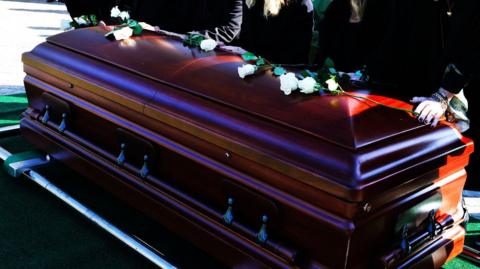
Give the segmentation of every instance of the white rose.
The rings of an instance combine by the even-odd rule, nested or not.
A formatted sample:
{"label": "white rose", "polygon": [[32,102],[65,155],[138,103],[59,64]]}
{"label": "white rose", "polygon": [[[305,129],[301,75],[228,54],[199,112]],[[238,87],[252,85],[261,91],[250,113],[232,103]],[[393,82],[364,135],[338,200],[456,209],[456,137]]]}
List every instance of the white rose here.
{"label": "white rose", "polygon": [[315,87],[317,83],[315,79],[311,77],[308,77],[303,79],[298,82],[298,88],[300,88],[302,93],[308,94],[312,93],[316,91],[316,89]]}
{"label": "white rose", "polygon": [[120,16],[121,11],[119,10],[118,6],[116,6],[112,8],[111,11],[111,17],[115,18]]}
{"label": "white rose", "polygon": [[289,72],[291,73],[284,74],[280,76],[281,87],[280,87],[286,96],[287,95],[292,94],[290,93],[298,88],[298,80],[295,75],[296,74]]}
{"label": "white rose", "polygon": [[143,22],[139,22],[139,24],[142,28],[142,29],[151,31],[155,31],[155,28],[151,25],[147,23]]}
{"label": "white rose", "polygon": [[336,91],[338,89],[339,85],[334,79],[330,79],[326,81],[326,83],[328,86],[328,90],[331,91]]}
{"label": "white rose", "polygon": [[254,65],[250,64],[246,64],[238,68],[238,73],[240,77],[240,78],[244,79],[247,76],[254,74],[257,69],[258,68]]}
{"label": "white rose", "polygon": [[74,18],[75,22],[77,22],[78,25],[87,25],[88,23],[84,18],[80,17],[76,17]]}
{"label": "white rose", "polygon": [[314,10],[314,8],[312,0],[303,0],[302,3],[307,9],[307,13],[313,12]]}
{"label": "white rose", "polygon": [[124,11],[120,12],[119,16],[122,20],[126,21],[126,20],[130,19],[130,16],[128,12],[127,11]]}
{"label": "white rose", "polygon": [[125,27],[119,30],[114,31],[113,34],[116,40],[122,40],[127,39],[131,37],[133,33],[133,30],[129,27]]}
{"label": "white rose", "polygon": [[217,42],[215,40],[211,39],[206,39],[200,42],[200,48],[205,51],[210,51],[215,49],[217,45]]}
{"label": "white rose", "polygon": [[70,23],[72,22],[69,20],[62,19],[61,22],[61,26],[60,26],[63,31],[66,31],[71,29],[72,27]]}

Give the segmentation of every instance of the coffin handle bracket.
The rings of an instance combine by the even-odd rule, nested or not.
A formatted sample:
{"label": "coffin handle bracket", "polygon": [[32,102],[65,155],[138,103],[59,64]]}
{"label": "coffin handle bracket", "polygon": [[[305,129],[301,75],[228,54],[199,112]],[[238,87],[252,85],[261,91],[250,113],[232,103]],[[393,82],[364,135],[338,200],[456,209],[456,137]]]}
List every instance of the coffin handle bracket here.
{"label": "coffin handle bracket", "polygon": [[267,227],[268,217],[267,215],[263,215],[262,218],[262,224],[260,230],[257,235],[257,238],[260,243],[264,243],[266,242],[268,238]]}
{"label": "coffin handle bracket", "polygon": [[411,251],[411,246],[410,242],[408,238],[408,227],[407,225],[403,225],[401,231],[401,238],[402,238],[400,246],[403,254],[408,255]]}
{"label": "coffin handle bracket", "polygon": [[232,223],[234,218],[233,213],[233,207],[234,199],[230,197],[229,199],[228,197],[228,206],[227,210],[223,216],[223,219],[226,224],[230,225]]}
{"label": "coffin handle bracket", "polygon": [[50,118],[49,107],[49,105],[45,105],[44,109],[45,111],[45,112],[41,120],[41,121],[43,124],[47,124]]}
{"label": "coffin handle bracket", "polygon": [[116,160],[118,165],[122,165],[124,164],[126,159],[125,155],[125,151],[126,145],[125,143],[121,143],[121,147],[120,145],[121,150],[119,155]]}
{"label": "coffin handle bracket", "polygon": [[140,171],[140,175],[143,179],[147,178],[147,175],[148,177],[150,170],[149,172],[148,163],[149,157],[148,155],[144,155],[144,162],[142,167]]}

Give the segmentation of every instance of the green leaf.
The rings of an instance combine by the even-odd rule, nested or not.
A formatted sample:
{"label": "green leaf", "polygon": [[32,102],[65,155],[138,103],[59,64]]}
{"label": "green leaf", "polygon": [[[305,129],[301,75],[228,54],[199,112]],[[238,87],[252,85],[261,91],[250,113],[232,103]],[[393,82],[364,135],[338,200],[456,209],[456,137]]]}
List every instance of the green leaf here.
{"label": "green leaf", "polygon": [[274,75],[279,76],[283,75],[287,72],[286,69],[280,66],[278,66],[274,68],[273,73]]}
{"label": "green leaf", "polygon": [[262,66],[266,64],[266,62],[264,58],[261,57],[260,56],[256,62],[257,67],[258,66]]}
{"label": "green leaf", "polygon": [[92,14],[91,16],[90,14],[90,20],[93,26],[97,26],[98,24],[98,20],[96,16],[97,15]]}
{"label": "green leaf", "polygon": [[243,54],[242,55],[243,60],[248,62],[253,61],[259,60],[257,56],[250,52],[247,52]]}
{"label": "green leaf", "polygon": [[70,24],[70,26],[76,29],[79,28],[79,24],[75,21],[71,21]]}
{"label": "green leaf", "polygon": [[336,69],[332,67],[328,68],[329,73],[333,75],[336,75],[337,73]]}
{"label": "green leaf", "polygon": [[334,62],[331,58],[327,58],[324,63],[324,67],[331,68],[329,67],[333,67],[335,66]]}
{"label": "green leaf", "polygon": [[324,82],[329,79],[330,79],[330,73],[327,68],[322,68],[317,71],[317,77],[319,81]]}
{"label": "green leaf", "polygon": [[204,40],[205,38],[204,36],[197,34],[193,34],[190,36],[192,37],[190,38],[196,42],[200,42]]}
{"label": "green leaf", "polygon": [[86,21],[88,26],[92,24],[91,23],[90,19],[87,15],[83,15],[80,17]]}
{"label": "green leaf", "polygon": [[186,39],[185,39],[183,43],[186,45],[199,47],[201,42],[206,39],[205,38],[205,37],[201,35],[197,34],[190,34],[192,33],[188,34]]}
{"label": "green leaf", "polygon": [[136,26],[132,28],[133,32],[133,35],[137,36],[140,35],[141,35],[141,34],[143,30],[144,29],[140,26],[142,25],[137,24]]}
{"label": "green leaf", "polygon": [[317,73],[315,73],[309,70],[303,70],[306,72],[307,76],[311,77],[315,79],[319,78],[318,77]]}
{"label": "green leaf", "polygon": [[135,20],[131,20],[131,18],[128,22],[128,26],[133,30],[133,35],[135,35],[137,36],[141,34],[143,29],[139,23]]}
{"label": "green leaf", "polygon": [[201,45],[199,44],[204,40],[206,40],[204,39],[206,38],[201,35],[197,34],[193,34],[191,38],[192,42],[192,45],[197,46],[197,47]]}
{"label": "green leaf", "polygon": [[300,73],[303,78],[309,77],[310,76],[308,72],[306,71],[308,70],[302,70],[301,73]]}
{"label": "green leaf", "polygon": [[132,29],[138,25],[139,25],[137,21],[129,19],[127,23],[129,27],[133,28]]}

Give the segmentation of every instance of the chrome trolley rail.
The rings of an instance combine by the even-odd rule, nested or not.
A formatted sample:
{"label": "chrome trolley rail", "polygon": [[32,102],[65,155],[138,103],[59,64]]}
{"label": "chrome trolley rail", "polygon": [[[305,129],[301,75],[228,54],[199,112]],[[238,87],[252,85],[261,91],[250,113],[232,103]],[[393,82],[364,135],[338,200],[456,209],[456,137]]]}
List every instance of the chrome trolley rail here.
{"label": "chrome trolley rail", "polygon": [[[33,167],[42,164],[46,164],[50,162],[50,158],[48,155],[44,158],[38,159],[24,160],[20,162],[9,164],[9,168],[15,177],[22,177],[34,182],[52,194],[88,219],[95,223],[101,228],[115,237],[124,243],[129,247],[147,259],[160,268],[169,269],[174,269],[175,267],[160,256],[159,252],[146,245],[139,240],[127,234],[105,219],[88,208],[52,183],[45,177],[36,172]],[[17,125],[0,128],[0,137],[7,137],[11,135],[19,134],[20,126]],[[0,146],[0,159],[3,163],[12,154]]]}

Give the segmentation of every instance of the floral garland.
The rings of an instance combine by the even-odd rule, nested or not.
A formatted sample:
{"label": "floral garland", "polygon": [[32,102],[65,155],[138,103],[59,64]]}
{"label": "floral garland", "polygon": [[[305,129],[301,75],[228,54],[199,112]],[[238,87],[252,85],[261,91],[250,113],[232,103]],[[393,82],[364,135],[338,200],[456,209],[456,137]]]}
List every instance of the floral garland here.
{"label": "floral garland", "polygon": [[[122,40],[130,38],[132,36],[140,36],[143,30],[158,31],[152,26],[146,23],[142,22],[138,22],[134,20],[130,19],[130,16],[128,12],[119,10],[118,5],[111,9],[111,17],[120,20],[121,25],[117,26],[111,31],[105,34],[108,39],[113,37],[117,40]],[[198,47],[205,51],[211,51],[215,49],[218,45],[216,41],[208,38],[202,35],[194,33],[189,33],[186,37],[182,37],[185,45],[191,46]]]}
{"label": "floral garland", "polygon": [[[345,91],[340,84],[351,81],[351,77],[347,74],[338,72],[333,68],[324,67],[315,72],[308,70],[302,71],[300,75],[288,71],[280,65],[271,63],[261,57],[257,56],[250,52],[245,52],[242,57],[247,63],[238,68],[239,77],[243,79],[248,76],[253,75],[258,72],[264,72],[271,69],[273,75],[280,78],[280,89],[286,96],[299,89],[302,94],[310,94],[318,92],[321,94],[329,93],[335,95],[342,95],[361,100],[371,102],[377,105],[410,113],[414,115],[419,115],[412,110],[386,105],[365,96],[352,94]],[[361,71],[357,71],[355,75],[364,79],[369,78]]]}

